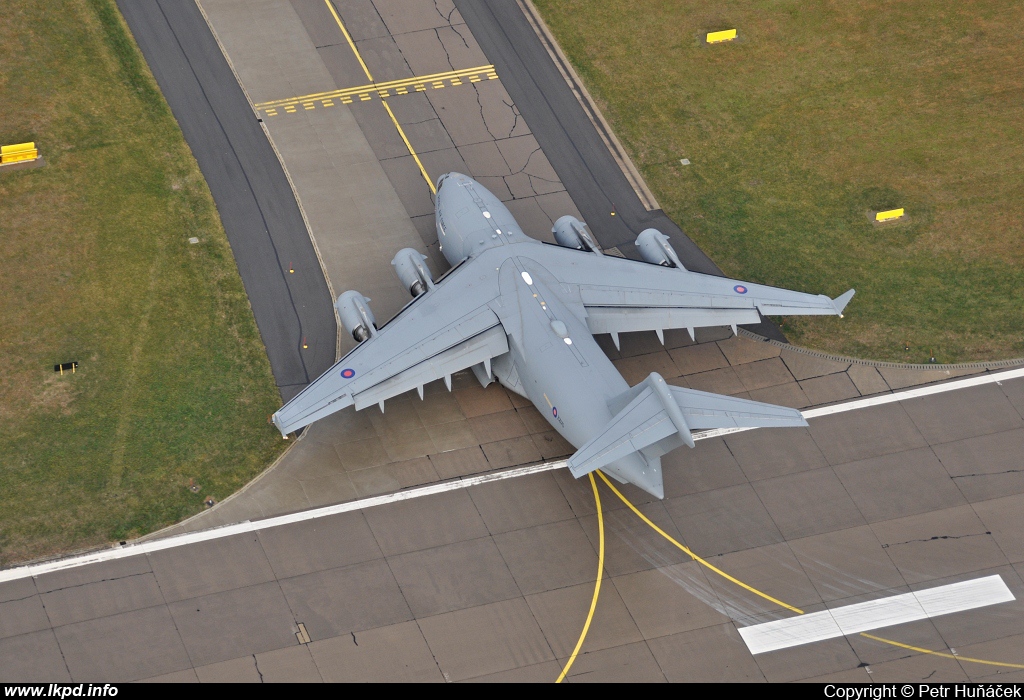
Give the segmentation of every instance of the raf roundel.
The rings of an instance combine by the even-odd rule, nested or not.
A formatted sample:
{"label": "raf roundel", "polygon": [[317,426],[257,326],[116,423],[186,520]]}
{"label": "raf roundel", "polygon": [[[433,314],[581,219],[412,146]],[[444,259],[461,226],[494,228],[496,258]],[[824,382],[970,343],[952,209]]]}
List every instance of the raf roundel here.
{"label": "raf roundel", "polygon": [[557,418],[558,414],[557,407],[552,407],[552,412],[553,416]]}
{"label": "raf roundel", "polygon": [[736,293],[741,294],[745,294],[748,292],[748,288],[742,285],[737,285],[733,288]]}
{"label": "raf roundel", "polygon": [[355,370],[350,368],[346,368],[341,371],[341,377],[347,379],[352,379],[355,375]]}

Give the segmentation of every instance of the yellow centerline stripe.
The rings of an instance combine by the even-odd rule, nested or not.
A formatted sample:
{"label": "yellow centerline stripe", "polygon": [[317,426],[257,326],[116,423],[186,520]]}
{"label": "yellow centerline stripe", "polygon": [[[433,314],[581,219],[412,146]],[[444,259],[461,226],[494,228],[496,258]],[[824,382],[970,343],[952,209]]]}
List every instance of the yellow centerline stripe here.
{"label": "yellow centerline stripe", "polygon": [[325,0],[325,2],[351,48],[364,71],[368,80],[373,81],[373,77],[357,49],[354,42],[351,37],[330,0]]}
{"label": "yellow centerline stripe", "polygon": [[575,647],[557,679],[556,684],[562,682],[575,660],[585,640],[596,609],[603,575],[604,563],[605,542],[602,507],[597,484],[592,473],[589,473],[590,480],[594,494],[599,528],[599,551],[597,575],[591,605],[583,629]]}
{"label": "yellow centerline stripe", "polygon": [[376,90],[386,92],[392,90],[397,91],[418,85],[422,90],[426,84],[443,83],[444,79],[451,81],[454,86],[462,84],[460,79],[471,76],[484,75],[490,78],[497,78],[493,65],[486,65],[477,67],[445,72],[418,77],[399,79],[381,83],[372,82],[365,85],[310,94],[258,103],[253,106],[257,109],[265,109],[304,101],[328,99],[346,97],[361,93],[367,93]]}
{"label": "yellow centerline stripe", "polygon": [[624,503],[640,518],[663,537],[700,564],[737,585],[767,600],[799,614],[803,614],[802,610],[781,601],[731,576],[708,562],[674,539],[649,519],[621,494],[603,473],[598,470],[598,474],[605,483],[618,497]]}
{"label": "yellow centerline stripe", "polygon": [[412,156],[421,174],[428,185],[432,193],[436,195],[437,191],[433,182],[398,121],[386,100],[382,100],[382,104],[389,115],[405,144],[409,152]]}
{"label": "yellow centerline stripe", "polygon": [[[420,159],[386,100],[381,92],[381,102],[414,160],[422,176],[433,194],[437,192],[436,188]],[[373,82],[373,78],[361,55],[330,0],[324,0],[330,11],[363,69],[368,80]],[[365,99],[370,99],[368,95]]]}
{"label": "yellow centerline stripe", "polygon": [[964,661],[981,664],[1020,669],[1024,669],[1024,665],[986,660],[943,653],[901,643],[862,632],[861,636],[877,641],[885,643],[909,650],[959,661]]}

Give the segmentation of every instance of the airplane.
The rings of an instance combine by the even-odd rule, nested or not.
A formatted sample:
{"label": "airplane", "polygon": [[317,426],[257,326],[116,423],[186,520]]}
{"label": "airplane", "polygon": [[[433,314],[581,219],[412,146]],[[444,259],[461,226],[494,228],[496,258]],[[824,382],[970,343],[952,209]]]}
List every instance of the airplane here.
{"label": "airplane", "polygon": [[365,297],[355,290],[342,293],[335,304],[343,327],[359,344],[273,415],[273,422],[284,436],[351,405],[357,410],[376,405],[384,412],[385,400],[415,389],[422,400],[425,384],[442,378],[450,392],[453,374],[469,368],[484,388],[494,382],[530,400],[556,431],[578,449],[566,462],[576,479],[599,468],[622,483],[630,482],[659,499],[664,497],[661,456],[683,445],[694,447],[693,431],[718,428],[791,427],[807,425],[799,410],[673,386],[655,371],[631,388],[593,337],[607,332],[618,348],[620,333],[654,330],[664,344],[664,329],[686,329],[695,341],[695,328],[758,323],[762,315],[840,315],[854,294],[852,289],[835,299],[687,271],[665,235],[654,229],[643,230],[635,242],[643,262],[604,254],[583,222],[569,215],[557,219],[552,230],[556,245],[527,237],[501,201],[474,179],[452,171],[437,180],[435,223],[441,251],[452,268],[434,281],[421,253],[409,247],[398,252],[391,265],[413,299],[393,319],[379,327]]}

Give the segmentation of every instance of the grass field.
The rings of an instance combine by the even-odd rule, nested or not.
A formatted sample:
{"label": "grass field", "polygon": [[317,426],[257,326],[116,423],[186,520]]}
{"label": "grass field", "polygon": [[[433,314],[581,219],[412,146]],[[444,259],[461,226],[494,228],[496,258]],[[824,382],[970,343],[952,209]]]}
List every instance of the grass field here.
{"label": "grass field", "polygon": [[[4,0],[0,20],[0,143],[35,141],[49,164],[42,169],[0,174],[0,548],[0,565],[139,535],[200,511],[204,497],[224,498],[264,468],[283,449],[280,437],[265,421],[279,403],[267,359],[212,198],[172,116],[111,0],[69,0],[58,5],[30,0]],[[53,372],[55,362],[80,361],[79,372],[61,377]],[[192,480],[202,488],[197,495],[188,489]]]}
{"label": "grass field", "polygon": [[[923,362],[933,352],[940,363],[1024,356],[1024,54],[1024,3],[1008,0],[950,3],[937,0],[810,2],[791,0],[740,2],[681,0],[535,0],[538,8],[664,208],[728,274],[759,282],[836,295],[853,286],[859,290],[844,319],[787,319],[783,329],[793,343],[833,352],[880,360]],[[883,227],[871,224],[869,211],[905,207],[906,219]],[[738,41],[707,47],[700,39],[707,31],[738,28]]]}

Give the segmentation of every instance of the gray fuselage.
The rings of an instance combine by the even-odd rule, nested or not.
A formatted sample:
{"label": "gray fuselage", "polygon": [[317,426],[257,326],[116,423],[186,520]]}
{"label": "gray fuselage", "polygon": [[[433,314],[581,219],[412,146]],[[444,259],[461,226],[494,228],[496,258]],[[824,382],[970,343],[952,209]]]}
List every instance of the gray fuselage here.
{"label": "gray fuselage", "polygon": [[591,335],[578,291],[560,283],[544,268],[546,245],[525,235],[507,208],[492,194],[469,178],[452,173],[441,180],[436,203],[436,226],[443,254],[454,267],[468,257],[479,259],[475,267],[500,271],[495,278],[500,294],[492,306],[509,337],[509,353],[493,360],[494,377],[505,387],[529,399],[560,435],[578,448],[595,436],[614,416],[607,402],[630,388]]}

